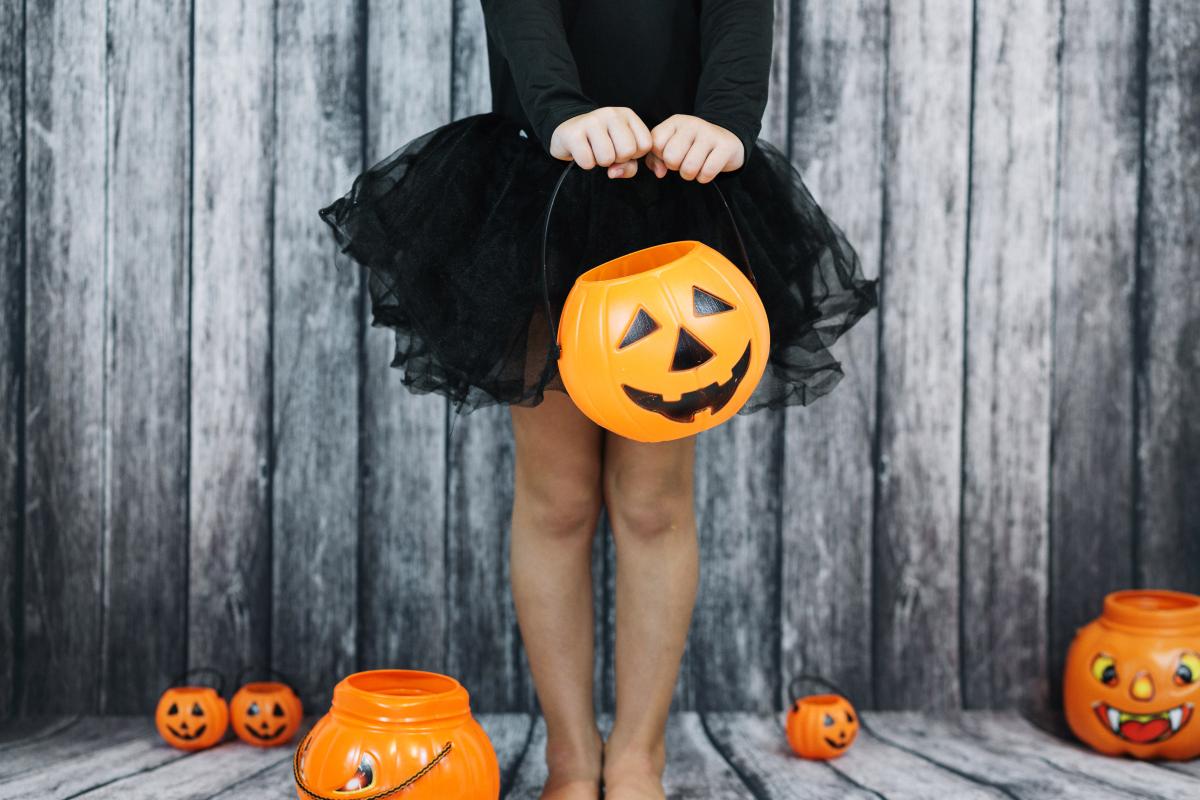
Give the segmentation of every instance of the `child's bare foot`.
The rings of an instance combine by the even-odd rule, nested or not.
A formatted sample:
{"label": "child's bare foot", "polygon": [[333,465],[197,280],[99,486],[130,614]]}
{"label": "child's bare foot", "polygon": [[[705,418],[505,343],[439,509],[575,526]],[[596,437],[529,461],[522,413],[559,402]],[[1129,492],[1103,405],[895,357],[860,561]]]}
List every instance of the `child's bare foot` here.
{"label": "child's bare foot", "polygon": [[665,800],[666,796],[662,783],[662,776],[665,763],[665,754],[661,751],[648,753],[629,750],[618,753],[606,744],[603,771],[605,800]]}
{"label": "child's bare foot", "polygon": [[546,758],[548,776],[540,796],[541,800],[598,800],[600,793],[602,741],[597,733],[593,745],[586,749],[565,745],[560,746],[548,742],[546,748]]}

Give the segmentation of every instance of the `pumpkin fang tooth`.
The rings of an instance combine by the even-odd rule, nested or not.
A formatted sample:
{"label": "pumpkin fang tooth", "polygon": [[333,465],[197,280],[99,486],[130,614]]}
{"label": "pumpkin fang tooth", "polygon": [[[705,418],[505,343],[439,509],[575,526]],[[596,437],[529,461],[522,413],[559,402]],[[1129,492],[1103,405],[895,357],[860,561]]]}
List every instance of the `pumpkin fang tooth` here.
{"label": "pumpkin fang tooth", "polygon": [[1182,706],[1177,706],[1169,711],[1167,714],[1172,731],[1178,731],[1182,722],[1183,710]]}
{"label": "pumpkin fang tooth", "polygon": [[1108,706],[1107,711],[1107,715],[1110,726],[1113,732],[1119,734],[1120,730],[1121,714],[1118,710]]}

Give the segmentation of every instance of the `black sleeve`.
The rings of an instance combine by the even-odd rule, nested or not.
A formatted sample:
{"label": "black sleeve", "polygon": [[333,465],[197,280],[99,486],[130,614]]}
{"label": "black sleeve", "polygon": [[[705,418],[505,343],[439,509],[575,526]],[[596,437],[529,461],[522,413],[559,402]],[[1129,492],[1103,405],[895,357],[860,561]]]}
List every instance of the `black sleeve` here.
{"label": "black sleeve", "polygon": [[774,12],[772,0],[702,0],[700,23],[701,71],[694,108],[696,116],[730,130],[742,141],[747,162],[758,136],[768,96],[773,40]]}
{"label": "black sleeve", "polygon": [[486,30],[495,47],[508,63],[522,107],[534,128],[533,132],[548,151],[552,134],[559,124],[572,117],[596,109],[597,105],[582,92],[577,68],[566,37],[559,0],[482,0]]}

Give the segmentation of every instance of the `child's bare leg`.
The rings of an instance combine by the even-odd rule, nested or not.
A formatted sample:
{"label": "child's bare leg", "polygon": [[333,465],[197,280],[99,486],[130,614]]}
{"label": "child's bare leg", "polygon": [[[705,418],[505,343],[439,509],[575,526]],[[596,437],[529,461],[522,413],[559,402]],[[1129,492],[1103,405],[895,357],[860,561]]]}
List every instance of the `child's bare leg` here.
{"label": "child's bare leg", "polygon": [[516,451],[515,482],[510,559],[513,596],[521,633],[548,733],[545,755],[550,776],[541,796],[546,800],[594,800],[599,797],[601,743],[593,708],[593,602],[591,572],[592,543],[601,505],[602,430],[585,417],[564,393],[550,390],[536,407],[511,407]]}
{"label": "child's bare leg", "polygon": [[616,555],[616,710],[614,725],[604,749],[605,797],[609,800],[635,800],[665,797],[660,781],[665,763],[665,726],[690,623],[698,582],[699,558],[693,499],[694,437],[663,443],[638,443],[610,433],[606,434],[604,464],[604,496],[612,524]]}

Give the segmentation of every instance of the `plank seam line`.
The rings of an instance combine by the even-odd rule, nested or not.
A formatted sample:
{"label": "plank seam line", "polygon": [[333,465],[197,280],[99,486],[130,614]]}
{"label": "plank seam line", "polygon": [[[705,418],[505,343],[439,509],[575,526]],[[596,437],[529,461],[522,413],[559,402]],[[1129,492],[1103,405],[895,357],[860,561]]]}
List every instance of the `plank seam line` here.
{"label": "plank seam line", "polygon": [[869,611],[870,703],[873,708],[879,701],[883,669],[878,659],[880,627],[883,610],[880,596],[882,535],[881,511],[884,479],[882,465],[886,399],[883,385],[887,370],[887,356],[884,346],[885,340],[886,276],[888,241],[890,227],[890,200],[889,183],[891,175],[890,127],[891,107],[890,97],[892,21],[890,0],[884,4],[882,100],[880,134],[880,188],[879,251],[876,277],[878,305],[876,321],[874,424],[871,453],[872,481],[869,581],[868,593]]}
{"label": "plank seam line", "polygon": [[29,322],[29,306],[28,175],[28,4],[21,2],[21,29],[20,152],[18,157],[19,227],[19,298],[17,315],[18,333],[14,359],[17,371],[16,423],[17,451],[15,499],[17,504],[14,535],[12,603],[11,613],[12,627],[11,657],[13,661],[9,710],[14,717],[24,704],[25,642],[25,558],[28,529],[28,473],[27,422]]}
{"label": "plank seam line", "polygon": [[102,216],[102,330],[100,374],[101,390],[100,462],[99,469],[100,495],[100,513],[98,537],[98,565],[99,590],[96,596],[99,634],[94,655],[98,666],[90,675],[94,692],[92,706],[96,712],[105,712],[108,701],[108,681],[112,671],[109,661],[110,634],[108,628],[112,587],[110,577],[112,496],[110,391],[111,361],[116,358],[110,349],[116,346],[112,333],[117,323],[113,314],[111,289],[112,271],[110,257],[112,152],[110,134],[112,122],[110,96],[112,89],[112,34],[111,9],[106,2],[104,6],[103,109],[104,140]]}
{"label": "plank seam line", "polygon": [[770,794],[762,784],[758,778],[747,773],[734,762],[730,754],[713,733],[710,727],[708,719],[709,710],[700,710],[698,714],[699,720],[706,737],[714,749],[721,757],[732,772],[740,779],[756,800],[771,800]]}
{"label": "plank seam line", "polygon": [[161,769],[197,755],[207,752],[205,749],[181,754],[177,757],[152,766],[144,767],[122,775],[116,776],[108,780],[81,790],[72,794],[64,796],[61,800],[74,800],[118,782],[143,774]]}
{"label": "plank seam line", "polygon": [[[959,424],[959,494],[957,507],[958,519],[957,633],[958,641],[958,699],[960,707],[970,708],[967,695],[970,671],[966,614],[970,599],[967,571],[969,564],[967,545],[969,526],[966,513],[969,487],[968,462],[970,451],[968,423],[971,392],[969,380],[972,256],[972,227],[974,219],[975,155],[975,136],[978,72],[979,13],[978,0],[971,2],[971,24],[967,121],[966,184],[962,288],[963,292],[963,308],[960,371],[961,401]],[[985,689],[990,701],[994,686],[990,674]]]}
{"label": "plank seam line", "polygon": [[187,312],[186,316],[185,399],[185,424],[183,505],[184,509],[182,599],[182,663],[177,665],[181,672],[188,669],[191,654],[190,615],[191,611],[192,521],[192,487],[193,424],[192,401],[194,358],[192,344],[195,328],[193,311],[195,292],[195,210],[193,206],[195,194],[196,143],[195,122],[196,86],[196,13],[195,0],[189,1],[188,63],[188,155],[186,233],[187,240],[186,271],[187,288],[186,293]]}
{"label": "plank seam line", "polygon": [[[1059,773],[1070,777],[1074,780],[1081,779],[1132,797],[1139,797],[1151,800],[1174,800],[1164,795],[1145,793],[1140,790],[1133,790],[1088,773],[1079,771],[1065,767],[1052,761],[1046,757],[1035,753],[1030,756],[1034,761],[1042,763],[1051,769]],[[1006,755],[1006,750],[1000,753]]]}
{"label": "plank seam line", "polygon": [[[276,429],[275,340],[276,235],[278,226],[276,215],[278,187],[279,115],[278,100],[279,46],[279,2],[272,4],[271,23],[271,56],[270,143],[270,189],[266,201],[269,228],[267,266],[267,318],[265,366],[267,374],[265,397],[266,463],[262,481],[265,485],[263,502],[266,531],[265,542],[265,561],[266,579],[260,592],[266,592],[265,621],[265,661],[268,668],[276,668],[274,642],[276,624],[275,515],[274,500],[276,487],[275,472],[279,440]],[[308,684],[312,675],[306,670],[299,680]]]}
{"label": "plank seam line", "polygon": [[840,769],[831,761],[825,761],[821,764],[840,778],[862,791],[867,793],[882,800],[887,800],[886,796],[879,792],[859,782]]}
{"label": "plank seam line", "polygon": [[501,776],[500,796],[501,800],[507,797],[520,771],[532,742],[539,715],[532,713],[527,714],[529,725],[524,742],[519,753],[511,765]]}
{"label": "plank seam line", "polygon": [[[364,444],[366,440],[367,377],[369,370],[369,360],[367,352],[367,326],[364,319],[368,306],[368,283],[359,273],[354,316],[356,339],[355,343],[357,360],[355,467],[355,480],[357,519],[356,524],[355,561],[356,570],[354,662],[358,671],[365,668],[364,655],[367,649],[367,622],[368,589],[363,578],[367,573],[365,542],[368,537],[367,512],[367,488],[364,476]],[[357,0],[356,13],[361,46],[356,65],[360,108],[360,165],[364,170],[369,166],[370,136],[369,126],[370,84],[369,66],[370,54],[370,15],[369,0]]]}
{"label": "plank seam line", "polygon": [[1040,683],[1038,700],[1049,706],[1053,692],[1049,671],[1055,645],[1054,611],[1057,607],[1059,591],[1055,580],[1057,559],[1056,466],[1058,453],[1056,411],[1059,399],[1059,390],[1056,378],[1058,367],[1058,290],[1060,273],[1062,186],[1064,147],[1064,69],[1066,0],[1058,0],[1057,37],[1055,59],[1055,86],[1056,98],[1055,119],[1054,184],[1049,311],[1048,323],[1050,340],[1048,363],[1049,384],[1047,394],[1048,436],[1046,446],[1046,476],[1044,501],[1047,515],[1045,531],[1046,537],[1042,553],[1045,560],[1045,592],[1041,602],[1044,619],[1040,651]]}
{"label": "plank seam line", "polygon": [[1146,324],[1142,310],[1142,299],[1145,286],[1145,251],[1147,192],[1147,132],[1149,125],[1149,61],[1151,10],[1151,0],[1140,0],[1138,5],[1137,80],[1139,128],[1137,186],[1133,264],[1133,283],[1129,301],[1130,307],[1132,346],[1131,414],[1130,425],[1130,476],[1132,501],[1130,505],[1130,553],[1132,578],[1134,587],[1144,586],[1142,575],[1142,527],[1139,508],[1143,500],[1143,484],[1140,469],[1142,398],[1142,380],[1149,380],[1146,375],[1148,343]]}
{"label": "plank seam line", "polygon": [[[863,722],[861,726],[865,732],[880,742],[916,757],[930,764],[975,784],[991,788],[1014,800],[1022,800],[1021,796],[1017,794],[1005,785],[970,773],[939,761],[917,750],[901,744],[893,739],[882,735]],[[863,718],[860,714],[860,723]]]}

